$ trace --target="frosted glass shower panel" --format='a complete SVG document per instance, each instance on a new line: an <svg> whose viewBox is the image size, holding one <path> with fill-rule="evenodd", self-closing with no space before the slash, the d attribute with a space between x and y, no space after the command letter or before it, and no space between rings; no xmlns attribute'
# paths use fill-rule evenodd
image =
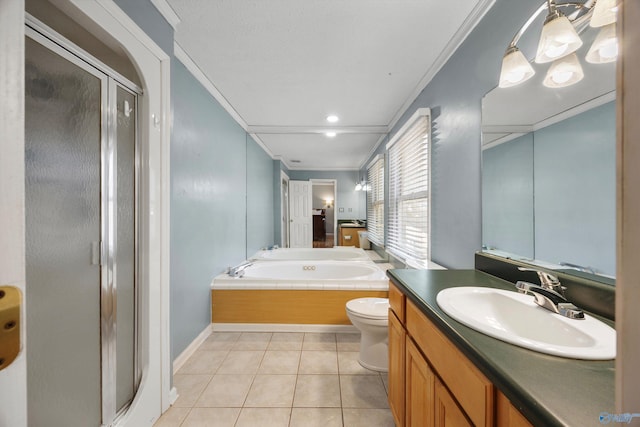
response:
<svg viewBox="0 0 640 427"><path fill-rule="evenodd" d="M87 425L101 425L100 333L100 266L92 263L91 247L101 239L100 169L101 155L101 79L31 39L26 37L25 89L26 259L27 344L29 421L31 425L76 425L79 419Z"/></svg>

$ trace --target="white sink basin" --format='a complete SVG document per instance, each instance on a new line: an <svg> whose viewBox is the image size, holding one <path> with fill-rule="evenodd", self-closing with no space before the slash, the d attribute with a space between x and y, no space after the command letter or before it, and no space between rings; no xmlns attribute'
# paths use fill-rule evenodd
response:
<svg viewBox="0 0 640 427"><path fill-rule="evenodd" d="M479 287L456 287L443 290L437 294L437 303L444 312L456 320L482 333L507 342L539 352L567 358L595 360L610 360L616 357L616 333L614 329L591 316L585 314L585 318L580 320L567 318L536 305L532 296L504 290Z"/></svg>

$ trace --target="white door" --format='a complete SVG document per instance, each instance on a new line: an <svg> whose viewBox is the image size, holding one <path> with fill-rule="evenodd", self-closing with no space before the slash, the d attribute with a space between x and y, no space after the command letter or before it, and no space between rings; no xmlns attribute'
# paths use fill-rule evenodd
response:
<svg viewBox="0 0 640 427"><path fill-rule="evenodd" d="M311 183L308 181L297 181L289 180L289 202L290 234L289 236L291 248L312 248L312 212L311 203L312 199L311 190Z"/></svg>
<svg viewBox="0 0 640 427"><path fill-rule="evenodd" d="M22 291L22 308L20 329L21 347L16 359L10 365L7 361L0 371L0 426L27 427L26 366L26 349L25 345L26 329L24 309L25 276L24 257L24 201L23 196L24 170L24 111L23 107L24 87L23 61L24 53L23 41L24 37L24 1L0 0L0 45L4 46L0 60L0 91L3 95L0 105L0 134L3 138L0 147L0 224L0 286L12 286ZM6 351L6 347L1 345L0 352Z"/></svg>

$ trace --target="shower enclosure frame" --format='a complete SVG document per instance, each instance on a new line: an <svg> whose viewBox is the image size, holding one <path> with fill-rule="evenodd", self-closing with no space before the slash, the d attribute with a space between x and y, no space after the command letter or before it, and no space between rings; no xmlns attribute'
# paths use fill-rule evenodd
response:
<svg viewBox="0 0 640 427"><path fill-rule="evenodd" d="M102 425L111 425L126 413L136 395L142 374L139 362L138 319L139 295L139 265L140 159L140 151L138 121L138 98L142 93L142 89L134 83L51 29L27 13L25 35L39 44L100 80L100 123L101 142L100 153L100 230L101 240L92 246L92 263L100 266L100 312L101 415ZM122 89L135 97L131 112L135 114L134 137L133 217L134 291L133 302L135 309L133 320L133 394L129 402L118 408L116 393L117 365L116 341L117 303L117 264L115 256L117 249L117 214L113 200L117 200L117 151L118 89Z"/></svg>

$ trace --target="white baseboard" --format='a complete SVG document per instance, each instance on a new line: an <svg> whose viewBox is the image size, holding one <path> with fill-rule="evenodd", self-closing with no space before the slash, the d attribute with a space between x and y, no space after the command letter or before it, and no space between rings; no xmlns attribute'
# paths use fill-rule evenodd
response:
<svg viewBox="0 0 640 427"><path fill-rule="evenodd" d="M171 388L171 389L169 392L169 404L172 406L175 402L179 396L178 392L175 386Z"/></svg>
<svg viewBox="0 0 640 427"><path fill-rule="evenodd" d="M195 352L199 347L211 334L213 330L212 325L213 324L209 324L191 343L173 362L173 373L175 374L186 362Z"/></svg>
<svg viewBox="0 0 640 427"><path fill-rule="evenodd" d="M211 327L213 331L240 332L309 332L332 333L356 333L359 331L352 325L329 325L307 324L277 324L233 323L212 323Z"/></svg>

